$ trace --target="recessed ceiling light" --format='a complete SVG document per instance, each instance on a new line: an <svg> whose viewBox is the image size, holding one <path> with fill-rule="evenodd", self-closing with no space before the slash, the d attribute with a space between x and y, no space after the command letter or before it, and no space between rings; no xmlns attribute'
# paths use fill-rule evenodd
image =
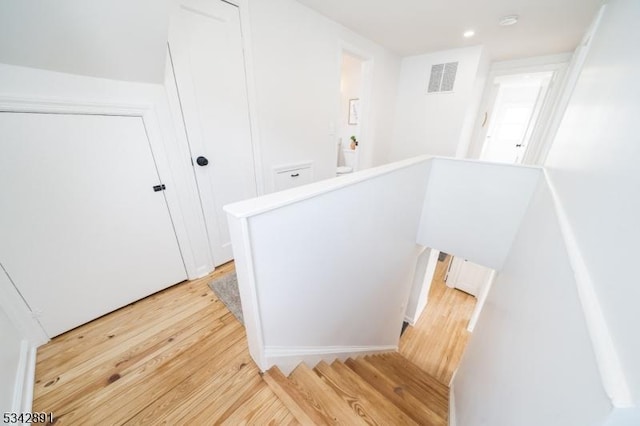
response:
<svg viewBox="0 0 640 426"><path fill-rule="evenodd" d="M475 34L476 33L472 30L468 30L463 33L463 37L468 38L473 37Z"/></svg>
<svg viewBox="0 0 640 426"><path fill-rule="evenodd" d="M509 26L513 25L517 23L519 19L519 15L509 15L502 17L499 21L499 25L502 26Z"/></svg>

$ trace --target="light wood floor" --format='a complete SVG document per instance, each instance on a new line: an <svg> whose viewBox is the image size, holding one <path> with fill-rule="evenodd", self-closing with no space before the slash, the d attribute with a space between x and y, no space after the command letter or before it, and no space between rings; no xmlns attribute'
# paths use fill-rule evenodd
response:
<svg viewBox="0 0 640 426"><path fill-rule="evenodd" d="M233 263L228 263L205 278L179 284L59 336L38 349L33 411L54 412L55 424L221 424L297 424L294 417L263 380L248 352L244 328L208 288L207 284L214 278L233 271ZM473 297L434 282L427 310L416 326L407 330L401 341L401 353L447 385L467 341L466 324L473 308Z"/></svg>
<svg viewBox="0 0 640 426"><path fill-rule="evenodd" d="M454 372L458 366L470 335L466 328L475 306L476 299L472 296L459 290L447 287L444 280L449 261L448 257L444 262L439 260L429 294L428 305L414 327L408 327L400 341L399 352L406 358L443 383L448 386Z"/></svg>

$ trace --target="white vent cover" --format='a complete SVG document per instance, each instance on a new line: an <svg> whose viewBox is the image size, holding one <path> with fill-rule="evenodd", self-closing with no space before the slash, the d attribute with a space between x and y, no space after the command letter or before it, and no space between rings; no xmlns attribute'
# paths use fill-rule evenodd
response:
<svg viewBox="0 0 640 426"><path fill-rule="evenodd" d="M457 72L458 62L452 62L450 63L432 65L427 93L448 92L452 92Z"/></svg>

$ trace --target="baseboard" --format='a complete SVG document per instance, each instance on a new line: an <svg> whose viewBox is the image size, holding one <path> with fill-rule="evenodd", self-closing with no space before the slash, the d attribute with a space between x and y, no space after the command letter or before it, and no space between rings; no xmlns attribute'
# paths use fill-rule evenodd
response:
<svg viewBox="0 0 640 426"><path fill-rule="evenodd" d="M454 385L451 382L449 393L449 423L448 421L449 426L456 426L457 424L456 414L455 399Z"/></svg>
<svg viewBox="0 0 640 426"><path fill-rule="evenodd" d="M22 340L20 350L20 356L16 373L12 406L12 411L19 413L31 412L33 396L35 377L36 354L37 348L31 345L27 340Z"/></svg>
<svg viewBox="0 0 640 426"><path fill-rule="evenodd" d="M276 366L286 375L290 374L301 362L311 367L322 361L329 363L333 362L335 359L346 360L347 358L386 352L393 352L398 350L397 345L390 345L386 346L337 346L315 347L280 347L273 346L265 348L265 357L268 366Z"/></svg>

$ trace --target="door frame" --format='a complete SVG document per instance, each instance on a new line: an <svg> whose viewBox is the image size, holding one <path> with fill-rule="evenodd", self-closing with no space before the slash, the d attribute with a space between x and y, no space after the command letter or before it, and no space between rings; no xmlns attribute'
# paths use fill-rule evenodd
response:
<svg viewBox="0 0 640 426"><path fill-rule="evenodd" d="M562 91L562 83L568 68L571 56L566 54L526 59L492 64L484 89L475 127L467 157L478 159L481 153L488 129L488 124L491 119L489 115L493 113L493 107L498 93L495 82L496 78L511 75L546 72L552 72L552 76L547 89L546 97L536 119L536 123L529 138L529 145L521 164L538 165L544 160L540 155L546 123L551 119L556 102Z"/></svg>
<svg viewBox="0 0 640 426"><path fill-rule="evenodd" d="M539 123L540 114L548 105L550 101L548 95L551 88L551 82L554 77L554 71L546 71L548 72L525 73L530 75L541 74L548 74L549 81L538 86L538 91L530 114L526 126L522 142L526 141L523 152L518 161L512 162L515 164L524 164L526 158L530 158L529 149L534 136L540 134L539 129L547 126L543 123ZM522 75L520 73L503 76L494 77L494 81L498 84L492 84L488 96L490 108L485 113L485 120L482 133L484 137L479 155L482 160L482 155L487 147L494 139L487 141L487 136L490 132L495 130L498 109L496 107L505 105L501 89L511 84L507 83L504 87L499 80L504 77ZM493 161L491 158L484 161ZM534 144L536 148L538 144ZM491 114L488 113L491 109Z"/></svg>
<svg viewBox="0 0 640 426"><path fill-rule="evenodd" d="M361 70L361 88L360 103L361 107L360 138L364 143L356 149L355 171L367 168L372 167L373 147L370 143L373 141L372 110L373 76L374 68L375 64L373 55L363 49L343 40L340 40L337 51L337 81L340 82L342 71L342 55L345 53L356 57L362 61ZM339 117L341 105L341 96L338 83L337 103L336 104L337 108L335 116ZM337 143L337 128L338 122L336 122L334 136Z"/></svg>

